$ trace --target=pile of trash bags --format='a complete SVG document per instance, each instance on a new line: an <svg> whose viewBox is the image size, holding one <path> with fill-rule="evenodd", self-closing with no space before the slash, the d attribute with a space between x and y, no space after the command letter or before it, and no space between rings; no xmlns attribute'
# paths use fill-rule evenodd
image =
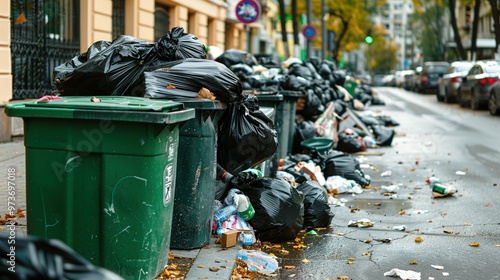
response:
<svg viewBox="0 0 500 280"><path fill-rule="evenodd" d="M390 146L398 123L387 116L369 111L369 105L385 104L368 85L360 83L352 94L342 86L353 79L347 70L339 69L330 61L311 58L304 61L291 57L280 65L275 61L263 60L269 68L264 66L250 53L235 49L227 50L214 59L207 59L206 47L195 35L186 33L182 27L175 27L158 41L153 43L129 36L120 36L112 41L97 41L87 51L56 67L53 72L52 86L55 95L64 96L76 95L85 96L113 95L136 96L147 98L176 100L203 99L220 101L226 107L219 120L217 130L217 182L213 213L213 232L220 235L229 230L236 229L251 232L252 240L279 242L294 239L300 231L330 226L334 215L329 201L333 194L344 192L357 193L370 184L370 177L364 174L353 154L380 146ZM276 176L271 177L254 168L275 156L279 143L276 128L271 118L262 112L256 92L274 92L293 91L302 93L297 103L292 148L276 169ZM304 141L318 137L330 139L332 144L322 150L304 145Z"/></svg>

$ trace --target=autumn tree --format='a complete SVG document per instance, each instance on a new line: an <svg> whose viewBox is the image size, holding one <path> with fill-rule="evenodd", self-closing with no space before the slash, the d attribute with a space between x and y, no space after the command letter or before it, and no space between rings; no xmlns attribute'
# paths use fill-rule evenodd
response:
<svg viewBox="0 0 500 280"><path fill-rule="evenodd" d="M444 60L446 49L444 39L445 38L444 34L445 18L444 16L446 7L448 7L448 0L413 0L413 4L415 9L414 19L420 24L420 33L415 34L420 44L419 46L422 50L425 60L429 61Z"/></svg>

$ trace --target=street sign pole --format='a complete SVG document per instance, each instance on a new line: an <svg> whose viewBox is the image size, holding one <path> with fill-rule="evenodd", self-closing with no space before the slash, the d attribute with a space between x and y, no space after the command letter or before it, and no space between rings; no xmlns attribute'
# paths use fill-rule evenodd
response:
<svg viewBox="0 0 500 280"><path fill-rule="evenodd" d="M307 0L306 8L307 10L307 25L309 25L311 24L312 16L312 7L311 0ZM310 58L311 56L312 46L312 42L311 40L307 40L306 57L306 58Z"/></svg>

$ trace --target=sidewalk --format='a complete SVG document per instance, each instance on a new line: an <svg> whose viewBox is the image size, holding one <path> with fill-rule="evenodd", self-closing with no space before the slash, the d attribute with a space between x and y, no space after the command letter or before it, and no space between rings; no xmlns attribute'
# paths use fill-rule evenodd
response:
<svg viewBox="0 0 500 280"><path fill-rule="evenodd" d="M176 279L229 279L235 266L235 260L239 249L241 249L241 244L228 249L222 249L220 244L215 244L215 238L211 238L209 245L202 249L188 250L171 250L171 254L176 258L169 260L169 266L176 265L178 270L184 275L187 274L185 278L176 277ZM4 143L0 143L0 168L3 182L7 182L8 174L8 170L15 169L15 181L16 185L15 196L15 207L26 211L26 182L25 159L25 150L24 143L22 138L17 138L12 142ZM8 184L2 183L0 186L0 215L4 216L7 211L9 195L7 190ZM17 220L16 231L26 233L26 218L20 218ZM0 225L0 232L6 229L4 225ZM186 271L190 263L191 265L189 271Z"/></svg>

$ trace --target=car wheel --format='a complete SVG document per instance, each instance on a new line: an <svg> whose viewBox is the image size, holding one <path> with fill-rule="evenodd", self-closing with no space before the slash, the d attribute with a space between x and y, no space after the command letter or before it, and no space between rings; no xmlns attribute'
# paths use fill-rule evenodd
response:
<svg viewBox="0 0 500 280"><path fill-rule="evenodd" d="M456 93L455 101L460 105L461 95L461 88L459 88Z"/></svg>
<svg viewBox="0 0 500 280"><path fill-rule="evenodd" d="M440 93L440 91L439 89L436 93L436 98L438 102L443 102L443 98Z"/></svg>
<svg viewBox="0 0 500 280"><path fill-rule="evenodd" d="M452 101L451 96L450 98L449 93L447 89L448 88L445 88L445 92L443 97L443 101L446 103L451 103Z"/></svg>
<svg viewBox="0 0 500 280"><path fill-rule="evenodd" d="M497 102L496 97L493 91L490 95L489 101L488 104L488 108L491 115L500 115L500 109L498 105L498 100Z"/></svg>

